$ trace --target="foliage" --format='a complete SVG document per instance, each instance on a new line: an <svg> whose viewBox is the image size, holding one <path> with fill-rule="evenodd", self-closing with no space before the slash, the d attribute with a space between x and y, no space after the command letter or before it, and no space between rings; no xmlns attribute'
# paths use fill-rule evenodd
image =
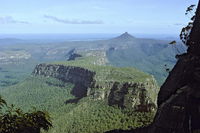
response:
<svg viewBox="0 0 200 133"><path fill-rule="evenodd" d="M77 104L71 103L65 104L66 101L75 97L70 94L71 89L75 86L69 83L63 83L63 82L53 78L42 77L38 76L31 76L26 80L11 87L5 89L1 90L0 89L1 95L5 96L7 101L10 103L14 103L25 110L33 106L37 109L48 110L52 118L53 127L47 132L50 133L101 133L109 130L116 129L127 129L134 128L147 125L153 120L154 114L150 113L134 112L130 110L123 110L117 107L108 106L106 102L102 100L95 100L90 97L86 97L80 100Z"/></svg>
<svg viewBox="0 0 200 133"><path fill-rule="evenodd" d="M1 64L0 62L0 88L3 88L14 85L20 82L21 81L22 81L28 77L34 68L37 63L36 63L32 60L28 61L21 62L18 64Z"/></svg>
<svg viewBox="0 0 200 133"><path fill-rule="evenodd" d="M130 67L134 67L138 69L148 73L154 76L160 85L163 83L168 74L165 71L164 65L167 64L168 68L172 68L176 61L175 56L175 49L167 44L165 45L160 45L161 48L157 49L157 51L153 44L152 47L148 48L145 49L147 49L146 52L141 52L141 50L137 50L136 52L133 52L134 48L122 49L117 49L113 51L107 52L107 56L109 61L112 65L120 67L124 67L128 66ZM159 44L154 44L157 45ZM168 48L163 48L166 47Z"/></svg>
<svg viewBox="0 0 200 133"><path fill-rule="evenodd" d="M47 112L37 111L35 110L31 112L25 113L19 108L15 108L14 105L8 106L5 100L3 100L0 96L0 133L19 133L26 132L35 133L39 133L41 128L42 129L46 130L47 132L51 126L52 126L49 115Z"/></svg>
<svg viewBox="0 0 200 133"><path fill-rule="evenodd" d="M94 57L88 56L90 57L82 57L74 61L69 61L55 62L52 64L57 64L69 66L75 66L85 68L92 71L96 73L94 78L97 84L103 84L106 82L110 82L114 81L121 82L146 82L144 81L148 78L152 78L151 76L147 74L132 67L121 68L112 66L101 65L97 65L93 63L94 61L92 60L98 60L96 59L100 57Z"/></svg>
<svg viewBox="0 0 200 133"><path fill-rule="evenodd" d="M109 106L105 103L102 101L95 101L91 99L87 98L85 98L74 108L68 113L65 114L61 116L56 120L55 125L56 127L49 132L71 133L102 133L109 130L116 129L126 129L135 128L143 126L150 124L150 122L152 122L154 114L153 113L149 113L133 112L130 110L124 111L116 107Z"/></svg>
<svg viewBox="0 0 200 133"><path fill-rule="evenodd" d="M189 39L189 37L191 30L192 29L195 18L194 11L195 5L192 5L188 7L186 11L185 15L189 15L188 14L192 15L190 21L187 26L183 27L180 34L180 38L184 44L188 46L190 44L187 44L187 42Z"/></svg>

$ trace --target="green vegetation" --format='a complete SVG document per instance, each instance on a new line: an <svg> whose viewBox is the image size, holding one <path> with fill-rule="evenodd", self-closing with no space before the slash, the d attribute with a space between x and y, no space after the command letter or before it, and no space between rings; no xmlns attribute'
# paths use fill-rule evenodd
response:
<svg viewBox="0 0 200 133"><path fill-rule="evenodd" d="M51 43L47 41L29 40L30 41L16 40L10 40L8 39L4 40L0 40L1 50L4 54L7 51L11 51L14 55L20 51L23 51L31 55L30 61L35 60L36 64L43 62L62 61L66 61L70 51L75 49L75 52L82 53L88 53L93 50L98 51L102 51L106 52L105 58L108 63L114 66L121 67L134 67L138 69L153 75L154 75L160 86L163 82L168 74L165 70L165 63L171 69L176 62L175 55L181 53L177 53L177 48L179 52L183 52L185 49L178 41L175 49L174 46L170 46L168 41L157 40L140 38L135 38L127 33L112 39L107 40L85 41L57 42ZM0 76L0 87L4 87L9 86L16 83L16 82L6 78L4 76ZM29 64L31 65L31 63L26 63L27 67L23 67L30 73L34 69L30 69ZM23 76L19 76L15 73L12 80L22 81L17 79ZM14 65L12 69L7 69L11 74L13 69L14 71L15 69ZM36 65L32 64L32 68ZM0 75L5 74L0 72ZM13 45L6 45L7 43ZM21 72L21 70L15 72Z"/></svg>
<svg viewBox="0 0 200 133"><path fill-rule="evenodd" d="M34 67L37 63L35 61L31 60L29 61L22 61L18 63L10 64L0 64L0 89L3 88L13 85L14 85L27 78L31 73L34 68Z"/></svg>
<svg viewBox="0 0 200 133"><path fill-rule="evenodd" d="M14 104L26 111L33 107L38 110L48 111L52 118L53 128L48 131L50 133L95 133L102 133L102 132L114 129L127 129L140 127L149 124L153 119L154 113L134 112L127 109L121 109L117 107L110 106L103 100L96 100L89 96L81 99L77 104L73 103L67 103L65 102L75 98L71 93L71 91L74 85L70 83L65 83L56 79L52 78L36 76L30 76L26 78L28 74L32 71L33 64L25 62L24 67L20 67L10 64L4 67L0 71L0 80L2 81L6 79L6 81L13 80L10 84L0 84L5 88L0 89L0 93L6 100L10 104ZM65 61L50 63L53 64L58 64L70 66L76 66L85 68L96 73L95 78L97 84L105 84L111 82L118 82L122 83L127 82L143 83L147 82L147 79L152 79L151 76L134 68L119 68L112 66L106 66L108 62L105 61L106 56L98 56L100 55L104 55L105 50L103 54L97 51L97 53L91 53L96 56L91 56L86 53L85 57L81 57L74 61ZM36 51L32 51L27 46L25 47L33 56L34 54L37 63L40 61L50 62L61 59L62 61L67 48L69 51L69 45L64 48L62 43L58 48L50 44L51 49L46 46L43 46L44 48L37 47ZM96 47L95 45L100 42L109 45L110 41L98 41L94 42L90 42L90 47ZM82 42L69 42L71 46L75 43L77 47L89 48L81 44ZM132 58L128 58L124 61L128 62ZM113 61L117 60L119 56L115 57ZM138 56L138 61L143 61ZM115 65L112 61L110 64ZM84 42L86 45L88 42ZM125 66L129 66L126 63ZM63 50L64 52L59 52ZM152 93L151 95L156 95Z"/></svg>
<svg viewBox="0 0 200 133"><path fill-rule="evenodd" d="M121 128L122 129L128 129L148 125L153 119L154 114L152 113L133 112L130 110L123 110L117 107L108 106L104 101L97 101L89 97L86 97L82 99L76 104L73 103L65 104L66 101L75 97L70 94L71 89L73 88L73 84L68 83L64 83L60 81L53 78L42 77L38 76L31 76L24 81L8 88L0 90L0 94L5 97L8 103L12 103L21 108L28 111L31 107L35 107L36 109L45 110L49 112L52 119L53 127L48 133L56 133L54 132L63 133L101 133L108 130L117 129Z"/></svg>
<svg viewBox="0 0 200 133"><path fill-rule="evenodd" d="M112 107L107 105L102 101L95 101L88 99L90 98L85 98L74 108L68 113L62 115L55 121L56 128L51 130L53 131L51 132L69 133L80 133L78 132L85 133L94 133L94 132L98 133L102 133L109 130L116 129L127 129L139 127L144 126L148 124L152 121L154 115L151 113L131 112L130 110L126 111L126 112L116 107ZM62 124L65 123L64 125Z"/></svg>
<svg viewBox="0 0 200 133"><path fill-rule="evenodd" d="M176 62L175 57L176 53L172 47L164 45L164 46L161 45L160 47L164 47L159 49L158 50L157 46L154 46L154 48L146 48L149 46L147 46L143 48L145 51L141 50L135 50L134 51L135 47L131 47L126 49L119 49L112 51L108 51L107 53L107 57L110 64L114 66L121 67L134 67L138 69L148 73L154 76L159 84L160 85L163 83L166 78L168 74L165 69L166 69L165 66L167 63L167 66L171 69L175 63ZM154 44L157 45L159 44Z"/></svg>
<svg viewBox="0 0 200 133"><path fill-rule="evenodd" d="M71 83L66 84L58 80L51 78L38 77L30 76L30 77L14 86L5 88L1 92L3 96L5 96L6 99L8 103L11 103L26 110L30 109L30 107L34 107L43 110L51 111L52 112L65 105L65 101L69 99L74 98L70 93L70 91L73 86ZM59 87L62 86L64 87Z"/></svg>
<svg viewBox="0 0 200 133"><path fill-rule="evenodd" d="M56 64L70 66L76 66L80 67L85 68L92 71L96 73L94 78L97 82L97 84L103 84L101 83L116 81L121 83L126 82L146 82L144 81L148 78L152 78L151 76L134 68L120 68L111 66L101 65L97 65L93 63L97 60L98 60L98 57L90 56L88 57L81 57L74 61L59 62L55 62L52 64Z"/></svg>
<svg viewBox="0 0 200 133"><path fill-rule="evenodd" d="M0 98L0 133L20 133L24 132L35 133L40 133L40 130L43 129L46 131L48 131L51 126L52 126L48 113L40 111L37 111L35 110L31 112L25 113L19 108L15 108L14 105L9 106L4 99L1 98L1 95Z"/></svg>

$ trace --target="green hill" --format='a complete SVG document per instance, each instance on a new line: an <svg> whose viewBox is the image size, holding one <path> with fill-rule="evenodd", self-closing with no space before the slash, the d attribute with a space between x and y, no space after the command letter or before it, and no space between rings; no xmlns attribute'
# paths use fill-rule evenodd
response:
<svg viewBox="0 0 200 133"><path fill-rule="evenodd" d="M90 56L89 57L67 62L59 62L36 66L33 74L22 82L10 87L5 88L0 90L0 94L11 104L11 103L26 110L31 109L31 107L48 111L51 115L54 127L48 133L53 133L57 132L62 133L101 133L113 129L128 129L148 125L153 119L154 111L145 112L131 107L128 105L132 104L131 100L137 99L134 105L138 109L142 105L147 105L147 103L151 101L153 96L145 93L149 93L148 89L151 90L156 89L156 83L153 84L153 78L149 75L132 68L118 68L110 66L104 66L94 65L93 61L97 59ZM87 82L85 78L81 79L81 74L86 74L91 72L96 74L87 89L87 95L83 97L77 102L65 102L77 98L72 92L76 85L77 87L77 82L73 80L73 76L76 78L79 84ZM68 80L69 81L60 79L55 75L60 72L65 74ZM102 91L109 96L100 99L97 95ZM141 94L145 98L142 102L140 98ZM117 101L122 104L124 108L120 105L114 103ZM151 87L151 88L140 89L140 87ZM123 91L127 89L127 93ZM41 73L40 74L34 73L35 72ZM84 73L80 73L81 70ZM68 76L65 72L68 72ZM123 97L123 103L121 100Z"/></svg>

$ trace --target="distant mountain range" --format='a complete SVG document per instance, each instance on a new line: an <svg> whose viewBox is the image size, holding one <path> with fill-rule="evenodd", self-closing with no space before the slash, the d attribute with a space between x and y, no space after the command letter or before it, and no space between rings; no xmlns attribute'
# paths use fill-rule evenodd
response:
<svg viewBox="0 0 200 133"><path fill-rule="evenodd" d="M45 110L49 112L52 118L53 127L48 133L56 133L54 132L64 133L68 132L73 133L93 133L95 132L102 133L106 131L119 128L125 130L133 128L143 127L149 124L153 121L154 112L157 108L156 104L159 87L154 77L155 76L160 85L167 75L166 69L174 65L176 61L175 56L178 52L186 49L180 44L170 46L168 41L139 38L134 37L127 32L117 37L106 40L86 41L75 41L59 43L46 43L36 42L19 43L16 39L16 44L10 45L3 45L1 50L0 59L6 60L6 64L0 64L0 86L5 88L0 90L0 94L7 100L9 104L14 104L27 110L33 106L39 110ZM143 71L148 72L149 74L142 72Z"/></svg>
<svg viewBox="0 0 200 133"><path fill-rule="evenodd" d="M109 40L110 49L108 49L106 53L107 55L108 61L113 65L123 67L132 66L149 73L155 76L159 83L161 84L164 80L167 74L168 73L164 70L169 67L170 68L175 64L176 60L175 56L178 54L183 53L186 49L186 47L180 43L178 43L175 45L169 45L170 41L163 40L159 40L140 38L136 38L127 33L125 33L120 36L113 39Z"/></svg>
<svg viewBox="0 0 200 133"><path fill-rule="evenodd" d="M185 51L186 48L178 42L176 45L169 45L169 41L163 40L159 40L143 38L137 38L133 36L126 32L125 33L117 37L105 40L83 41L75 41L57 42L53 42L49 43L44 41L38 42L34 40L23 40L12 38L0 39L0 44L1 48L0 51L3 53L9 53L9 56L4 55L2 58L15 56L15 57L20 65L20 61L24 64L27 64L27 68L29 68L26 73L31 73L32 69L36 63L58 61L66 61L70 55L69 54L71 50L75 50L77 54L89 53L91 51L104 51L106 59L108 64L121 67L135 67L145 72L147 72L155 76L160 85L163 82L168 73L164 70L167 68L171 68L176 62L175 55ZM25 63L24 60L20 60L16 55L20 52L24 52L28 54L31 58L27 60L29 63ZM14 69L16 68L12 68L12 63L16 62L16 60L11 60L7 59L11 66L5 68ZM30 62L35 62L31 64Z"/></svg>

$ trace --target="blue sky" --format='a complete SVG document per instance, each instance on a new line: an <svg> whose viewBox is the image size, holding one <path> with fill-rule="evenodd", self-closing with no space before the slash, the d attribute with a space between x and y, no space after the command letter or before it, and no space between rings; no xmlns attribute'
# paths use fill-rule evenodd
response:
<svg viewBox="0 0 200 133"><path fill-rule="evenodd" d="M0 0L0 34L30 33L121 33L127 31L131 33L159 34L178 34L181 28L186 24L189 19L188 17L184 15L186 9L189 5L193 4L197 4L198 0Z"/></svg>

